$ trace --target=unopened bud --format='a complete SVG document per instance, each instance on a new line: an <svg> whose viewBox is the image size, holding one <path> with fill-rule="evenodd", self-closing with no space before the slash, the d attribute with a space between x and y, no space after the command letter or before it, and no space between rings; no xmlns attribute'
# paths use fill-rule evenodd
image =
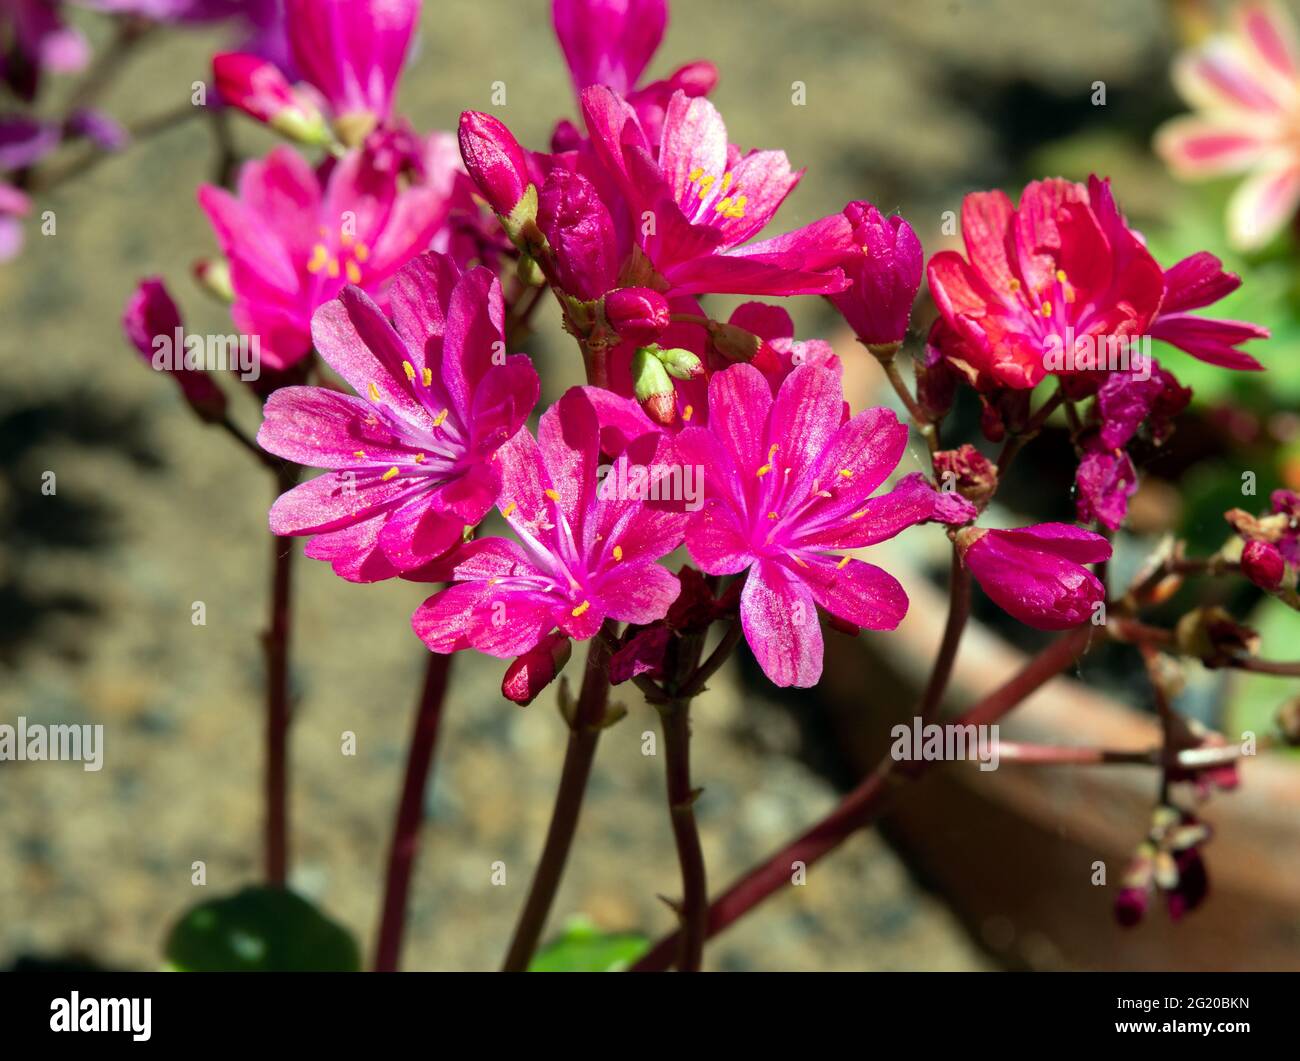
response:
<svg viewBox="0 0 1300 1061"><path fill-rule="evenodd" d="M530 651L518 657L507 670L502 683L502 695L521 706L527 706L547 686L554 680L567 663L571 655L571 640L557 631L549 635Z"/></svg>
<svg viewBox="0 0 1300 1061"><path fill-rule="evenodd" d="M1285 572L1285 562L1278 547L1268 542L1253 540L1245 543L1241 558L1241 569L1248 579L1262 589L1272 591L1281 585Z"/></svg>
<svg viewBox="0 0 1300 1061"><path fill-rule="evenodd" d="M229 262L223 257L196 261L192 268L193 275L201 287L220 301L227 304L232 303L235 297Z"/></svg>
<svg viewBox="0 0 1300 1061"><path fill-rule="evenodd" d="M637 349L632 359L631 370L635 396L642 408L653 421L664 426L672 424L676 417L675 389L666 369L653 348L643 347Z"/></svg>
<svg viewBox="0 0 1300 1061"><path fill-rule="evenodd" d="M710 320L707 329L714 348L724 357L733 362L751 362L762 347L762 338L733 324Z"/></svg>
<svg viewBox="0 0 1300 1061"><path fill-rule="evenodd" d="M508 128L496 118L479 112L467 111L461 114L458 132L459 143L464 164L483 197L503 221L511 238L515 239L525 223L536 218L537 190L531 181L525 152Z"/></svg>
<svg viewBox="0 0 1300 1061"><path fill-rule="evenodd" d="M670 308L667 299L659 292L647 287L626 287L609 292L604 299L605 320L621 339L642 346L655 342L670 323Z"/></svg>
<svg viewBox="0 0 1300 1061"><path fill-rule="evenodd" d="M324 118L316 104L306 93L296 90L273 63L256 56L240 53L225 53L213 57L213 70L217 89L225 101L267 125L285 137L304 144L319 145L330 142L330 133Z"/></svg>

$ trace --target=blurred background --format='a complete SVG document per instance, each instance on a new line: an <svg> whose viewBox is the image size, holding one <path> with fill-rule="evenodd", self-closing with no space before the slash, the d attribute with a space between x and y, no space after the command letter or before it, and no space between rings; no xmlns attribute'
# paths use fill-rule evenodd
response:
<svg viewBox="0 0 1300 1061"><path fill-rule="evenodd" d="M72 960L114 968L158 968L167 929L197 899L190 864L205 861L209 893L229 892L259 877L262 653L272 489L265 472L223 434L197 425L174 386L144 370L119 330L120 311L139 277L164 275L192 332L227 332L229 317L188 279L191 263L217 249L194 195L221 162L206 123L193 120L132 147L37 201L58 218L55 236L30 223L26 250L0 271L0 721L104 724L105 768L89 774L73 763L0 763L0 967ZM1165 531L1184 533L1198 554L1221 545L1244 469L1257 473L1260 499L1283 482L1300 489L1300 322L1291 236L1246 262L1228 252L1221 219L1228 185L1178 185L1150 149L1156 125L1184 109L1169 86L1170 58L1212 4L1095 0L1027 4L1019 0L719 0L677 4L651 76L708 57L722 73L714 98L737 145L781 148L808 173L775 222L781 232L863 199L907 216L930 254L956 242L940 228L966 192L1050 176L1111 175L1121 205L1163 264L1208 248L1248 278L1223 312L1272 327L1264 380L1212 369L1170 349L1156 353L1197 395L1171 443L1149 461L1115 565L1121 578ZM861 834L707 948L707 967L738 970L1300 967L1300 778L1293 758L1246 764L1243 788L1211 806L1210 906L1172 928L1161 910L1127 933L1112 925L1113 888L1146 828L1156 780L1111 769L1085 777L948 772L879 831ZM915 604L903 630L850 642L830 633L827 680L812 692L779 696L742 655L694 709L697 806L712 886L721 886L827 810L879 752L892 718L908 716L943 623L944 537L921 529L872 558L899 573ZM372 947L390 826L425 652L407 622L425 590L410 584L350 585L311 560L296 568L291 883ZM499 963L541 845L567 734L549 693L523 711L500 698L501 661L457 658L412 895L405 968L488 969ZM528 147L541 148L575 105L544 0L442 0L426 7L398 105L420 131L454 128L461 109L490 109L493 81L508 89L500 115ZM656 714L625 686L630 716L605 735L550 934L578 914L606 930L661 934L673 918L656 896L679 888L658 760L641 755L641 733L659 728ZM1045 741L1141 746L1153 729L1136 655L1107 651L1029 705L1022 725ZM183 105L228 38L203 28L158 32L99 103L126 123ZM1195 668L1179 708L1227 732L1267 731L1290 683ZM1073 519L1071 450L1063 429L1028 450L1001 499L1003 519ZM1040 640L978 600L952 703L1000 682ZM1262 630L1266 657L1295 658L1300 636L1297 614L1238 589L1221 601ZM531 340L548 402L581 377L577 355L551 315ZM888 403L875 368L845 341L853 404ZM802 336L842 338L827 306L811 299L791 306ZM230 124L241 155L263 154L273 141L236 115ZM957 409L950 438L977 442L977 405ZM234 416L252 432L260 419L251 393L235 393ZM105 44L104 20L72 12L94 44ZM76 79L67 77L43 101L55 113ZM1111 887L1089 882L1096 859L1109 866ZM357 755L340 754L342 732L357 734ZM507 885L491 886L493 862L507 863ZM191 625L193 602L206 603L207 625ZM43 472L57 473L56 495L40 493ZM806 84L806 106L791 105L794 81ZM902 471L921 468L915 446Z"/></svg>

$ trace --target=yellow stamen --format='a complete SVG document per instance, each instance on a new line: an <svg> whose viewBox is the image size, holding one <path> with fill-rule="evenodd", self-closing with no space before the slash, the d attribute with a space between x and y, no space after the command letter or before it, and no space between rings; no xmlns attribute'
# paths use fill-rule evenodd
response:
<svg viewBox="0 0 1300 1061"><path fill-rule="evenodd" d="M844 556L840 561L837 566L838 569L843 569L850 561L852 557Z"/></svg>
<svg viewBox="0 0 1300 1061"><path fill-rule="evenodd" d="M361 270L355 261L349 259L345 265L345 271L349 282L353 284L360 284L361 280Z"/></svg>
<svg viewBox="0 0 1300 1061"><path fill-rule="evenodd" d="M615 545L612 551L615 561L621 561L623 557L623 548L619 545Z"/></svg>
<svg viewBox="0 0 1300 1061"><path fill-rule="evenodd" d="M805 560L798 556L794 556L793 558L797 564L798 564L802 567L806 568L809 566Z"/></svg>
<svg viewBox="0 0 1300 1061"><path fill-rule="evenodd" d="M433 421L433 425L435 428L441 426L446 419L448 414L448 409L444 409L436 415Z"/></svg>
<svg viewBox="0 0 1300 1061"><path fill-rule="evenodd" d="M370 257L370 251L367 245L363 242L358 242L353 249L352 253L356 261L363 263Z"/></svg>
<svg viewBox="0 0 1300 1061"><path fill-rule="evenodd" d="M398 476L399 472L398 467L394 466L388 469L381 477L382 481L389 481Z"/></svg>
<svg viewBox="0 0 1300 1061"><path fill-rule="evenodd" d="M376 383L372 381L369 384L369 388L368 388L370 396L373 401L378 402L381 400L380 394Z"/></svg>
<svg viewBox="0 0 1300 1061"><path fill-rule="evenodd" d="M1051 318L1053 311L1052 303L1049 301L1043 301L1041 309L1042 316Z"/></svg>
<svg viewBox="0 0 1300 1061"><path fill-rule="evenodd" d="M770 511L767 516L768 519L774 521L778 519L779 517L778 513L774 511Z"/></svg>
<svg viewBox="0 0 1300 1061"><path fill-rule="evenodd" d="M690 172L688 177L689 181L693 182L698 181L703 174L703 171L701 167L694 167Z"/></svg>
<svg viewBox="0 0 1300 1061"><path fill-rule="evenodd" d="M421 452L415 454L413 459L415 463L420 464L425 462L426 458L426 454Z"/></svg>
<svg viewBox="0 0 1300 1061"><path fill-rule="evenodd" d="M714 176L710 175L699 178L699 197L701 200L706 198L710 190L716 179Z"/></svg>
<svg viewBox="0 0 1300 1061"><path fill-rule="evenodd" d="M307 269L311 274L316 274L322 271L325 267L329 259L329 253L327 248L322 244L318 243L313 248L312 255L307 265Z"/></svg>
<svg viewBox="0 0 1300 1061"><path fill-rule="evenodd" d="M358 450L354 452L354 456L359 459L365 459L366 455L364 450Z"/></svg>
<svg viewBox="0 0 1300 1061"><path fill-rule="evenodd" d="M690 421L693 415L693 406L687 404L682 411L682 416L684 421Z"/></svg>
<svg viewBox="0 0 1300 1061"><path fill-rule="evenodd" d="M769 462L757 469L756 476L760 478L772 470L772 466Z"/></svg>
<svg viewBox="0 0 1300 1061"><path fill-rule="evenodd" d="M404 360L402 363L403 369L408 381L413 381L415 377L415 371L413 365L408 361Z"/></svg>
<svg viewBox="0 0 1300 1061"><path fill-rule="evenodd" d="M423 369L422 378L423 385L427 387L431 386L432 380L432 369L427 367Z"/></svg>
<svg viewBox="0 0 1300 1061"><path fill-rule="evenodd" d="M725 197L715 204L714 209L716 213L728 213L732 206L733 200L729 197Z"/></svg>
<svg viewBox="0 0 1300 1061"><path fill-rule="evenodd" d="M1058 269L1055 275L1058 282L1065 284L1067 281L1067 275L1065 271Z"/></svg>
<svg viewBox="0 0 1300 1061"><path fill-rule="evenodd" d="M846 478L852 478L853 474L854 474L852 470L847 468L841 468L838 473L841 477Z"/></svg>
<svg viewBox="0 0 1300 1061"><path fill-rule="evenodd" d="M853 520L857 520L863 518L867 513L865 509L851 514L849 518Z"/></svg>
<svg viewBox="0 0 1300 1061"><path fill-rule="evenodd" d="M1019 292L1021 289L1021 283L1017 278L1012 278L1009 285L1010 289L1013 293Z"/></svg>
<svg viewBox="0 0 1300 1061"><path fill-rule="evenodd" d="M547 488L544 492L547 497L554 502L557 502L561 499L559 494L555 489Z"/></svg>
<svg viewBox="0 0 1300 1061"><path fill-rule="evenodd" d="M328 262L327 270L327 275L332 279L337 279L340 274L340 265L338 259L334 258Z"/></svg>
<svg viewBox="0 0 1300 1061"><path fill-rule="evenodd" d="M726 172L723 176L721 184L721 189L724 193L729 189L733 181L733 174L730 172Z"/></svg>
<svg viewBox="0 0 1300 1061"><path fill-rule="evenodd" d="M581 604L574 608L570 614L574 617L578 617L585 613L590 607L590 602L585 600Z"/></svg>
<svg viewBox="0 0 1300 1061"><path fill-rule="evenodd" d="M517 509L517 503L511 500L502 511L503 516L507 518Z"/></svg>

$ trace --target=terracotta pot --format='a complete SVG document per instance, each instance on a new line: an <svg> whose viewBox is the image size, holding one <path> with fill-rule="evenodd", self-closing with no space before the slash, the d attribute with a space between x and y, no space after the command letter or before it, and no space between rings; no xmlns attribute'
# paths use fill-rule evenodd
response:
<svg viewBox="0 0 1300 1061"><path fill-rule="evenodd" d="M1112 917L1113 900L1131 853L1145 833L1156 794L1156 771L1136 766L1030 766L1010 764L982 773L974 763L945 764L899 795L883 826L919 874L941 891L978 940L1012 967L1098 969L1300 969L1300 766L1291 758L1267 754L1243 762L1239 790L1215 794L1202 815L1216 832L1205 850L1212 888L1206 904L1179 923L1171 923L1157 900L1140 926L1123 930ZM888 731L897 721L910 721L917 689L932 661L946 615L946 599L918 573L908 574L908 555L894 542L886 554L874 549L872 559L901 576L913 600L906 622L892 634L828 639L824 693L844 746L864 772L888 750ZM1003 740L1147 750L1158 743L1157 721L1066 676L1050 682L1003 720ZM958 657L948 707L958 710L1002 683L1026 661L1022 653L973 623ZM1105 886L1092 883L1097 862L1105 863Z"/></svg>

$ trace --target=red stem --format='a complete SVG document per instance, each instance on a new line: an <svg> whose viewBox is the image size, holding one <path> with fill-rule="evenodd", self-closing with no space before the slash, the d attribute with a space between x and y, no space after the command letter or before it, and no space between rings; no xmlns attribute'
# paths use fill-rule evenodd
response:
<svg viewBox="0 0 1300 1061"><path fill-rule="evenodd" d="M288 861L288 809L287 748L290 717L288 667L291 618L292 559L295 550L293 540L272 537L273 561L270 624L265 640L267 663L266 767L265 782L266 817L265 828L265 872L269 884L282 888L286 884Z"/></svg>
<svg viewBox="0 0 1300 1061"><path fill-rule="evenodd" d="M831 813L730 886L708 909L707 936L714 936L790 882L797 861L806 868L831 851L853 833L873 821L881 811L886 796L907 779L917 777L930 765L927 761L911 762L912 770L894 772L894 760L886 756L875 768ZM1066 632L1028 663L1017 675L971 707L954 724L991 724L1075 661L1078 655L1097 642L1089 625ZM663 938L633 967L634 971L663 971L672 963L680 944L678 931Z"/></svg>
<svg viewBox="0 0 1300 1061"><path fill-rule="evenodd" d="M377 941L374 967L377 972L397 971L405 928L409 887L419 842L425 795L436 749L452 656L430 652L410 742L405 776L390 844L384 899Z"/></svg>

